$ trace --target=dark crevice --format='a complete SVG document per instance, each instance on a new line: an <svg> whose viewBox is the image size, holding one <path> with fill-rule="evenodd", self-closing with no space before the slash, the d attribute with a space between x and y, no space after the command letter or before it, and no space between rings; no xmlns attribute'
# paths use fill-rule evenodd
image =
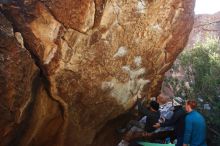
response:
<svg viewBox="0 0 220 146"><path fill-rule="evenodd" d="M37 71L34 79L32 83L31 96L31 101L27 108L25 110L25 114L23 115L26 115L22 122L21 122L16 130L12 140L11 141L7 146L17 146L22 144L20 143L24 135L27 131L31 125L30 126L31 120L33 116L34 104L35 106L37 96L41 86L43 86L44 89L46 89L47 94L50 95L48 90L47 89L48 82L45 78L43 74L39 71ZM60 109L62 109L61 107Z"/></svg>
<svg viewBox="0 0 220 146"><path fill-rule="evenodd" d="M24 134L28 129L30 121L32 118L34 106L38 92L39 88L42 83L41 76L40 72L37 72L36 77L34 79L32 83L32 87L31 92L32 93L31 97L31 101L26 110L25 111L25 115L26 115L22 122L20 123L18 128L16 129L15 134L13 138L9 144L7 145L10 146L16 146L20 145L20 141L22 138Z"/></svg>
<svg viewBox="0 0 220 146"><path fill-rule="evenodd" d="M26 25L29 21L34 19L34 17L30 18L25 17L25 12L19 10L7 9L3 12L12 23L15 31L21 32L22 35L24 40L24 45L29 52L36 64L40 70L40 76L43 84L49 97L53 100L58 103L62 115L63 121L64 119L63 124L61 129L60 136L58 139L59 145L63 145L64 139L66 137L64 137L68 123L68 105L62 98L57 95L57 90L55 86L51 84L48 78L48 73L47 66L44 66L43 62L40 60L40 56L43 56L44 52L40 50L44 50L43 46L40 45L40 40L37 39L30 28ZM38 52L35 51L38 50Z"/></svg>
<svg viewBox="0 0 220 146"><path fill-rule="evenodd" d="M133 111L129 111L120 115L114 119L111 120L106 123L100 130L96 135L94 139L92 144L89 146L97 146L101 145L106 142L106 139L108 139L108 145L117 145L119 143L123 136L123 134L119 134L116 129L119 128L123 128L127 123L129 121L133 119L137 119L136 115L135 117ZM112 135L109 135L110 134Z"/></svg>
<svg viewBox="0 0 220 146"><path fill-rule="evenodd" d="M23 36L25 49L28 51L34 61L36 66L39 68L40 72L40 77L42 81L47 93L51 99L57 102L60 106L61 111L63 115L64 118L65 116L64 111L65 113L65 108L62 102L58 100L52 95L50 87L51 87L50 82L47 77L47 71L43 65L42 61L39 58L36 52L33 51L35 51L34 47L41 47L43 46L39 46L36 41L34 43L34 39L36 39L29 28L26 26L25 25L26 22L24 21L29 21L24 18L26 18L24 12L22 11L15 12L16 16L20 18L14 18L13 12L10 12L14 10L6 9L4 10L2 10L2 12L12 24L15 33L16 32L21 32L22 36ZM19 25L21 24L25 24L23 26ZM31 41L33 42L30 42ZM35 45L37 46L34 46Z"/></svg>
<svg viewBox="0 0 220 146"><path fill-rule="evenodd" d="M38 55L36 55L37 53L32 50L35 50L32 45L31 47L30 44L32 44L32 42L26 43L29 41L27 40L26 39L25 35L34 35L28 32L25 32L24 27L23 29L21 25L20 27L18 23L17 26L15 21L13 17L13 16L10 15L10 12L6 11L3 11L4 15L7 16L8 20L13 23L12 24L12 25L14 32L21 32L22 36L23 36L25 49L28 51L32 59L35 63L35 64L38 68L40 71L40 76L43 81L44 84L46 88L47 93L51 98L50 88L49 90L50 86L50 83L47 77L47 73L45 69L45 65L44 67L43 64L41 60L39 59Z"/></svg>
<svg viewBox="0 0 220 146"><path fill-rule="evenodd" d="M107 0L94 0L95 6L95 10L94 23L92 28L94 29L95 28L99 26L101 21L102 16L107 2Z"/></svg>
<svg viewBox="0 0 220 146"><path fill-rule="evenodd" d="M29 53L30 54L32 59L35 63L35 64L40 70L42 76L43 74L44 76L45 72L41 64L42 64L39 58L36 54L36 53L32 51L35 49L29 49L32 48L27 42L25 37L22 35L24 35L22 29L23 29L22 26L16 25L15 21L13 16L11 16L9 11L11 10L2 10L2 12L7 18L11 23L13 28L14 32L19 32L21 33L24 40L24 44L25 48ZM21 17L20 19L22 19Z"/></svg>

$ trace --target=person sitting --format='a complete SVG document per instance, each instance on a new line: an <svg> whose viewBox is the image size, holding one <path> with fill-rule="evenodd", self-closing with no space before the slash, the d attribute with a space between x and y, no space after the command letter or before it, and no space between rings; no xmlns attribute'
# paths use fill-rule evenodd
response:
<svg viewBox="0 0 220 146"><path fill-rule="evenodd" d="M155 128L171 126L174 126L174 133L177 139L177 143L176 146L182 146L183 144L184 127L185 116L186 114L184 110L183 109L182 104L183 106L183 100L179 97L177 97L173 99L174 111L172 112L174 112L172 116L169 120L164 120L166 121L162 123L158 123L154 125Z"/></svg>
<svg viewBox="0 0 220 146"><path fill-rule="evenodd" d="M150 133L142 134L144 135L143 140L146 141L150 142L163 143L168 136L172 142L175 139L174 130L173 126L167 126L165 127L161 127L155 130L154 132ZM158 122L161 123L165 121L170 120L173 115L173 109L174 109L172 100L170 101L168 96L164 95L165 94L161 94L156 98L159 103L160 103L160 107L159 109L160 113L160 117Z"/></svg>
<svg viewBox="0 0 220 146"><path fill-rule="evenodd" d="M174 107L173 106L173 102L171 101L167 101L169 102L164 103L166 104L160 105L159 112L160 110L160 116L159 123L162 123L166 121L166 120L170 120L173 115L173 111ZM173 126L165 126L167 127L162 127L158 128L155 132L156 133L164 131L171 131L173 130Z"/></svg>

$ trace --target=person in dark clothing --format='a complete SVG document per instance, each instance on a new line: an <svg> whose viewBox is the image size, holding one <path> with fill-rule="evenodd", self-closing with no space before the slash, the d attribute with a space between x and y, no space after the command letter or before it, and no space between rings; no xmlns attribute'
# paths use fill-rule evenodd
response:
<svg viewBox="0 0 220 146"><path fill-rule="evenodd" d="M156 130L156 128L152 126L157 123L160 117L159 106L159 105L156 101L152 101L150 102L150 106L148 110L145 106L143 106L140 99L138 97L137 101L138 107L138 112L143 115L146 116L147 116L146 121L145 127L145 131L149 133L154 132L152 131Z"/></svg>
<svg viewBox="0 0 220 146"><path fill-rule="evenodd" d="M172 119L167 120L163 123L158 123L154 125L155 128L164 127L174 126L174 133L176 137L177 141L177 142L176 146L182 146L183 144L184 131L185 121L186 112L184 110L182 106L183 102L183 100L179 97L175 98L174 99L174 109L173 113L174 112L172 117L170 118Z"/></svg>
<svg viewBox="0 0 220 146"><path fill-rule="evenodd" d="M137 98L137 104L139 116L142 118L138 120L133 120L129 121L125 127L126 128L118 128L117 131L119 133L124 133L130 130L130 131L135 132L133 131L141 132L139 131L151 132L155 130L155 127L154 129L153 124L158 122L158 117L160 117L160 112L158 111L159 107L159 104L155 101L151 101L148 108L145 103L147 103L140 100L142 100L141 98ZM151 118L146 118L146 117L150 117ZM133 128L134 127L136 128Z"/></svg>
<svg viewBox="0 0 220 146"><path fill-rule="evenodd" d="M139 146L138 141L140 140L144 140L144 137L149 135L151 133L155 131L156 129L156 128L152 126L155 125L158 121L160 117L159 107L159 103L155 102L157 101L152 101L151 100L149 109L146 107L141 103L141 99L138 98L137 101L138 106L138 110L139 114L141 114L147 117L146 118L145 130L144 132L136 133L135 138L136 139L131 140L129 146Z"/></svg>
<svg viewBox="0 0 220 146"><path fill-rule="evenodd" d="M120 146L125 144L123 143L130 143L129 146L137 146L138 144L138 140L141 140L150 133L157 129L152 126L157 123L160 117L159 107L159 103L158 103L155 101L151 101L149 105L151 106L148 108L144 105L141 102L141 98L137 98L138 111L142 116L146 116L146 120L145 127L143 131L128 131L125 135L121 142L117 145Z"/></svg>

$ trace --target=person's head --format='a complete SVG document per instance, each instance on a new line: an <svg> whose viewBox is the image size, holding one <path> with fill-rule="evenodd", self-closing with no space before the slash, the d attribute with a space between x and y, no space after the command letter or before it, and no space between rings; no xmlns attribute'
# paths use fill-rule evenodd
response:
<svg viewBox="0 0 220 146"><path fill-rule="evenodd" d="M159 103L158 103L155 101L151 101L150 104L150 109L153 111L158 111L159 109Z"/></svg>
<svg viewBox="0 0 220 146"><path fill-rule="evenodd" d="M186 100L185 108L186 112L190 112L196 108L197 106L197 105L196 101L192 100L188 100L187 102Z"/></svg>
<svg viewBox="0 0 220 146"><path fill-rule="evenodd" d="M167 103L170 99L170 97L166 95L161 93L161 94L157 96L157 102L162 105Z"/></svg>
<svg viewBox="0 0 220 146"><path fill-rule="evenodd" d="M174 107L175 106L183 106L184 104L184 100L180 97L174 97L172 101Z"/></svg>

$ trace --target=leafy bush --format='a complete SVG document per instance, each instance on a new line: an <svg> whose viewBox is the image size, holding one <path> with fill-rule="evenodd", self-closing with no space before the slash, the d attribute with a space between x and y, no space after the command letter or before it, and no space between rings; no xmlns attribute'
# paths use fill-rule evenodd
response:
<svg viewBox="0 0 220 146"><path fill-rule="evenodd" d="M180 96L184 98L191 98L197 100L199 104L199 111L205 116L209 129L208 136L212 136L211 137L213 144L211 145L216 145L213 143L220 143L219 138L220 140L220 134L219 136L220 130L220 53L219 40L215 38L210 38L204 43L200 43L196 44L194 48L186 49L178 58L172 69L173 74L180 72L181 69L183 76L182 80L177 77L170 76L165 79L165 84L173 87L175 96ZM210 104L210 109L208 108Z"/></svg>

